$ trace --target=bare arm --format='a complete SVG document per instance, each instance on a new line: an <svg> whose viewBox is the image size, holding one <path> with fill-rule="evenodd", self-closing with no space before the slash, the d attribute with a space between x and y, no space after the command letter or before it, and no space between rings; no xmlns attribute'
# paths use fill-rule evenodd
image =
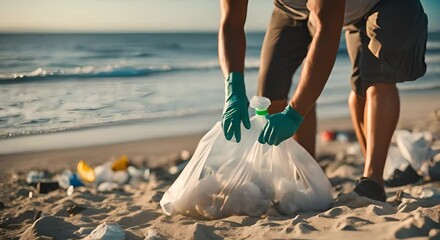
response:
<svg viewBox="0 0 440 240"><path fill-rule="evenodd" d="M339 44L341 31L343 23L345 4L345 0L309 0L307 5L312 16L315 17L317 28L316 33L311 43L308 53L304 62L298 87L289 104L304 117L311 107L316 101L320 95L327 81L334 64Z"/></svg>
<svg viewBox="0 0 440 240"><path fill-rule="evenodd" d="M218 45L219 62L224 76L227 76L231 72L239 72L243 73L244 69L244 64L246 45L244 26L246 18L248 0L221 0L220 3L221 11L221 15L219 33Z"/></svg>

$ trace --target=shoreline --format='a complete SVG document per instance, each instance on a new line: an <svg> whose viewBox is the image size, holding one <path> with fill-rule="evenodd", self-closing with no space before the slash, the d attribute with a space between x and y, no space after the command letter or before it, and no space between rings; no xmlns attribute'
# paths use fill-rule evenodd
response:
<svg viewBox="0 0 440 240"><path fill-rule="evenodd" d="M152 166L167 164L163 158L171 158L183 150L194 151L200 139L218 120L218 116L210 115L196 118L191 117L175 120L150 122L146 123L125 125L117 129L106 127L93 129L81 130L25 137L19 137L0 141L0 173L8 171L30 169L40 166L40 163L50 163L52 169L56 166L60 168L68 166L73 167L76 162L82 159L94 164L104 162L117 155L126 154L135 159L147 159L148 164ZM429 95L406 95L401 97L401 113L397 128L412 128L421 120L426 119L431 115L437 114L440 109L439 97L433 93ZM318 110L318 133L324 130L353 130L351 120L348 116L329 119L320 119ZM178 124L185 127L174 127L174 134L160 135L164 131L169 131L170 124ZM112 139L112 134L121 134L119 139ZM318 153L322 150L318 145ZM148 137L144 136L148 131ZM204 128L207 130L198 130Z"/></svg>

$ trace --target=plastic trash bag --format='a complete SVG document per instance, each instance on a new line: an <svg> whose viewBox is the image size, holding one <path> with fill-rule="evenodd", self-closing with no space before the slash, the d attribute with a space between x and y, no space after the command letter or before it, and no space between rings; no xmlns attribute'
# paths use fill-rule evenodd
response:
<svg viewBox="0 0 440 240"><path fill-rule="evenodd" d="M403 172L408 167L409 163L402 155L400 152L399 148L396 146L390 146L385 164L383 175L383 179L386 180L391 179L394 174L395 170L398 169Z"/></svg>
<svg viewBox="0 0 440 240"><path fill-rule="evenodd" d="M251 129L247 130L242 126L242 139L239 144L225 139L220 122L216 124L201 140L192 158L174 183L166 192L160 202L161 207L167 215L180 214L201 218L214 219L235 215L247 215L257 217L268 213L270 208L275 208L280 214L290 214L300 211L313 211L327 209L331 203L331 184L313 157L292 138L283 142L277 146L263 145L258 142L258 137L267 121L264 115L256 115L251 118ZM260 114L270 105L269 99L262 97L253 97L251 101L251 107L256 108Z"/></svg>
<svg viewBox="0 0 440 240"><path fill-rule="evenodd" d="M432 157L431 145L433 137L431 133L427 132L413 133L406 130L401 129L394 132L397 146L390 146L388 153L387 159L385 164L383 176L384 180L390 179L396 169L403 171L410 165L412 169L419 172L423 172L422 166L429 162Z"/></svg>
<svg viewBox="0 0 440 240"><path fill-rule="evenodd" d="M412 133L406 130L397 130L395 132L397 145L403 157L410 163L412 168L417 171L421 168L423 162L430 160L430 155L431 151L432 134L428 132Z"/></svg>

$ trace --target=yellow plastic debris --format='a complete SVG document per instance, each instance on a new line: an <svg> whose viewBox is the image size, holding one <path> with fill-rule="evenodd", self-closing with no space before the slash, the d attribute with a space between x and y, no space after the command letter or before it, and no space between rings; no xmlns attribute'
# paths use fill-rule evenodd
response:
<svg viewBox="0 0 440 240"><path fill-rule="evenodd" d="M120 157L113 162L111 167L113 171L126 171L128 166L129 159L127 155L121 155Z"/></svg>
<svg viewBox="0 0 440 240"><path fill-rule="evenodd" d="M86 182L93 182L97 179L96 178L93 168L90 167L85 161L81 160L80 160L77 165L77 171L81 179Z"/></svg>

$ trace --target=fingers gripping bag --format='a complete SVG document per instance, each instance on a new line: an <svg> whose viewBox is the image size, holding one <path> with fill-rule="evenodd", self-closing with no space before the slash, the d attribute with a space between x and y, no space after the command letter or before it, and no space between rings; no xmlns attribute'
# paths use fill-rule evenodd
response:
<svg viewBox="0 0 440 240"><path fill-rule="evenodd" d="M332 201L331 192L331 184L313 157L292 138L285 141L276 146L258 143L258 138L266 123L267 109L270 104L270 100L263 97L252 97L250 106L256 109L256 115L251 118L251 128L248 130L241 126L242 137L240 143L226 140L220 121L201 139L191 160L173 184L165 193L160 202L163 211L168 215L181 214L199 218L212 219L224 218L233 215L246 215L256 217L268 214L274 209L281 214L292 214L298 211L316 211L328 209Z"/></svg>

